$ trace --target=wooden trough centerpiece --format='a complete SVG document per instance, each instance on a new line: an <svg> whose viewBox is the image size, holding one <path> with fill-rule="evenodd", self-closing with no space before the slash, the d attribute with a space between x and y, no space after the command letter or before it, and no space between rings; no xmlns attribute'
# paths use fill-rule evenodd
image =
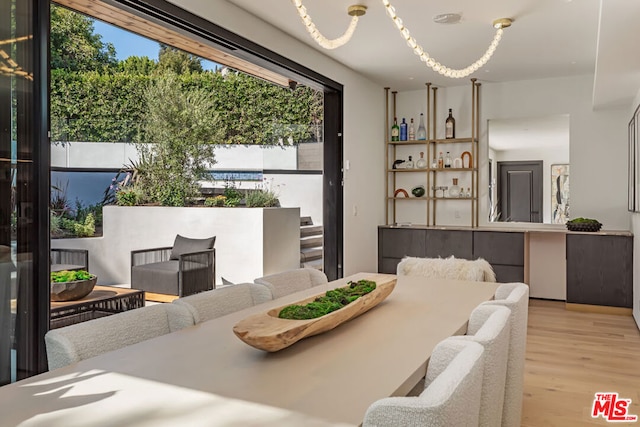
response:
<svg viewBox="0 0 640 427"><path fill-rule="evenodd" d="M237 323L232 330L244 342L258 349L270 352L278 351L287 347L304 338L319 334L330 330L349 320L362 314L374 307L386 298L394 289L396 282L395 276L378 281L374 290L358 298L337 310L316 318L301 320L283 319L278 317L281 310L286 307L293 305L305 305L326 294L319 294L296 302L271 309L265 312L250 316Z"/></svg>

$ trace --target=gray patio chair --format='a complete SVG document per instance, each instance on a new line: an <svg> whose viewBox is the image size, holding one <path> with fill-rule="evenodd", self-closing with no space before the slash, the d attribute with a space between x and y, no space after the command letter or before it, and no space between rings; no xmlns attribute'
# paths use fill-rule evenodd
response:
<svg viewBox="0 0 640 427"><path fill-rule="evenodd" d="M51 271L53 272L65 270L89 270L89 259L88 250L82 249L51 248L50 253Z"/></svg>
<svg viewBox="0 0 640 427"><path fill-rule="evenodd" d="M173 247L164 247L131 251L131 287L153 293L175 295L182 297L215 288L215 237L200 239L187 238L177 234Z"/></svg>

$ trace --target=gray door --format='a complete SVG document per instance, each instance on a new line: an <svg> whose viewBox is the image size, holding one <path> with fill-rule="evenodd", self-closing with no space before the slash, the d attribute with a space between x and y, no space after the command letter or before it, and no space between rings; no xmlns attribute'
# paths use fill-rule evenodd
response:
<svg viewBox="0 0 640 427"><path fill-rule="evenodd" d="M499 199L499 205L501 210L500 221L542 222L542 173L543 161L508 161L497 163L498 185L497 192Z"/></svg>

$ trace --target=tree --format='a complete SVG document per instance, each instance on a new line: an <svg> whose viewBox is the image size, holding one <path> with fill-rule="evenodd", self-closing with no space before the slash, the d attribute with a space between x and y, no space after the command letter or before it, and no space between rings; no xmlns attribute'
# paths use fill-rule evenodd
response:
<svg viewBox="0 0 640 427"><path fill-rule="evenodd" d="M136 184L150 200L166 206L184 206L188 199L198 195L198 181L207 178L207 171L215 162L214 143L220 139L223 131L219 125L219 115L208 92L198 88L184 89L175 74L168 73L158 77L147 89L144 96L147 111L142 120L143 131L137 145L143 164L138 168L139 176Z"/></svg>
<svg viewBox="0 0 640 427"><path fill-rule="evenodd" d="M158 69L164 72L172 72L179 75L182 74L196 72L202 72L203 70L200 58L196 56L170 46L161 44L159 54Z"/></svg>
<svg viewBox="0 0 640 427"><path fill-rule="evenodd" d="M51 30L50 34L51 60L51 69L58 69L63 68L69 71L85 71L100 70L113 67L117 64L115 47L110 43L102 43L100 34L94 34L94 28L92 19L71 10L51 4Z"/></svg>
<svg viewBox="0 0 640 427"><path fill-rule="evenodd" d="M150 75L154 73L157 68L157 63L153 60L146 56L141 57L137 56L131 56L123 60L118 63L118 70L123 73L127 74Z"/></svg>

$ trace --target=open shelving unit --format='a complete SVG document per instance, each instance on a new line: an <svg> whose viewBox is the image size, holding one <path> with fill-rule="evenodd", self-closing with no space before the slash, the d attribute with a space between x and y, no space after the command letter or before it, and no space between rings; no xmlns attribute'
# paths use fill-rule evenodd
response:
<svg viewBox="0 0 640 427"><path fill-rule="evenodd" d="M473 228L478 226L478 146L479 124L479 84L474 77L471 81L471 135L463 138L441 139L436 138L437 88L426 82L427 90L427 110L425 116L426 140L391 141L390 126L392 118L396 116L396 91L391 92L392 96L390 101L390 88L385 88L385 157L386 179L385 206L386 225L392 225L397 223L397 212L400 207L398 202L404 203L408 201L426 203L426 212L425 225L439 225L438 207L444 203L461 203L470 213L470 224ZM397 148L407 146L422 146L426 155L427 167L406 169L402 168L393 169L393 165L397 157L398 152ZM446 147L455 147L469 148L464 152L470 155L467 167L449 168L432 167L432 161L439 152L446 151ZM408 173L422 175L420 185L424 186L426 193L423 197L416 197L411 194L411 189L403 189L408 193L409 197L399 196L395 193L398 189L398 177ZM469 197L449 197L443 189L442 195L436 193L436 189L448 188L452 183L444 180L454 172L467 177ZM460 186L464 195L464 188Z"/></svg>

